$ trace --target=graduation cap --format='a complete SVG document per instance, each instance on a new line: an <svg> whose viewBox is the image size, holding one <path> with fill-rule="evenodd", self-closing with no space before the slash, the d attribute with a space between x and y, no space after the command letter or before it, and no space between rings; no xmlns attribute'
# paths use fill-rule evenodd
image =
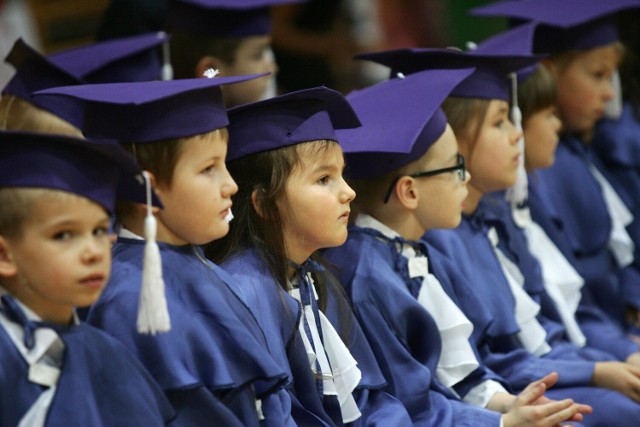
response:
<svg viewBox="0 0 640 427"><path fill-rule="evenodd" d="M474 68L461 68L453 70L430 70L420 71L405 77L391 79L349 94L347 98L360 118L363 127L337 130L338 138L342 141L347 163L348 177L355 179L365 179L379 176L397 169L419 158L438 140L445 130L447 122L446 116L440 107L442 103L458 85L473 74Z"/></svg>
<svg viewBox="0 0 640 427"><path fill-rule="evenodd" d="M54 189L76 194L91 200L113 213L117 199L144 203L146 198L145 187L141 176L142 172L129 153L114 141L94 141L65 136L26 132L0 131L0 187L18 187Z"/></svg>
<svg viewBox="0 0 640 427"><path fill-rule="evenodd" d="M170 31L177 30L188 33L216 37L246 37L271 34L270 6L299 2L303 0L169 0L167 8L167 26Z"/></svg>
<svg viewBox="0 0 640 427"><path fill-rule="evenodd" d="M231 77L222 77L160 81L71 86L49 89L35 93L34 97L47 97L66 98L82 109L84 117L80 128L86 137L115 139L123 143L149 143L162 140L194 136L228 126L229 121L223 102L220 86L245 81L266 74ZM147 188L147 213L144 226L146 240L138 316L138 332L153 334L170 330L170 321L165 297L160 254L156 239L157 223L152 211L149 179L145 175Z"/></svg>
<svg viewBox="0 0 640 427"><path fill-rule="evenodd" d="M114 139L124 143L144 143L203 134L227 126L229 122L223 102L220 86L244 81L266 75L265 74L207 78L182 79L169 81L159 81L68 86L48 89L34 93L34 99L49 98L66 99L82 110L84 118L80 126L85 137Z"/></svg>
<svg viewBox="0 0 640 427"><path fill-rule="evenodd" d="M67 50L52 54L47 57L50 61L59 67L66 70L78 78L90 83L135 82L135 81L170 80L171 76L163 75L169 72L165 69L169 63L168 52L168 34L164 32L154 32L135 36L115 39Z"/></svg>
<svg viewBox="0 0 640 427"><path fill-rule="evenodd" d="M317 87L289 93L266 100L243 105L229 110L229 132L230 136L226 161L231 161L248 155L315 140L331 140L338 141L335 130L360 126L360 121L349 103L341 93L326 87Z"/></svg>
<svg viewBox="0 0 640 427"><path fill-rule="evenodd" d="M360 54L355 58L370 60L381 64L390 67L392 76L411 74L420 71L432 69L455 69L475 67L474 73L453 89L450 95L455 97L510 100L511 86L508 74L534 64L539 61L540 57L528 54L506 55L490 52L463 51L449 48L409 48Z"/></svg>
<svg viewBox="0 0 640 427"><path fill-rule="evenodd" d="M62 99L43 98L33 99L30 95L36 91L59 86L80 85L90 82L101 83L116 81L142 81L160 78L162 65L157 51L158 45L166 43L167 37L165 33L155 33L135 37L120 39L114 41L99 43L46 56L38 52L21 39L17 40L5 60L16 68L16 73L3 90L3 94L13 95L29 102L64 119L78 128L82 120L82 115L76 104Z"/></svg>
<svg viewBox="0 0 640 427"><path fill-rule="evenodd" d="M554 53L575 50L586 50L606 45L618 40L618 33L614 17L617 12L640 7L640 0L617 0L613 1L591 0L570 1L566 0L507 0L471 9L470 14L480 16L497 16L509 18L516 23L524 21L537 21L540 25L536 32L534 44L534 52Z"/></svg>

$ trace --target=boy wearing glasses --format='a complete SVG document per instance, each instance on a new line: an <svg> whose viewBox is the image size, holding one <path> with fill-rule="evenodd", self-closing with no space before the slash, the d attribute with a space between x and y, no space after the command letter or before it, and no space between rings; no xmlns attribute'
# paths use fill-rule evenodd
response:
<svg viewBox="0 0 640 427"><path fill-rule="evenodd" d="M446 260L442 257L432 258L433 252L420 239L429 228L455 228L460 222L469 179L455 136L440 106L452 90L472 73L472 68L454 70L429 70L390 80L354 93L347 97L364 125L360 128L337 131L344 147L348 173L357 196L352 205L358 210L354 223L350 226L348 240L343 246L327 250L324 254L328 261L338 267L337 273L389 385L385 388L405 405L416 426L471 426L554 425L563 421L581 418L581 413L590 409L570 400L552 401L541 398L547 388L555 383L558 375L552 374L531 384L518 397L508 393L502 379L484 368L478 357L471 336L474 327L459 308L449 282L437 280ZM534 401L543 406L532 407Z"/></svg>

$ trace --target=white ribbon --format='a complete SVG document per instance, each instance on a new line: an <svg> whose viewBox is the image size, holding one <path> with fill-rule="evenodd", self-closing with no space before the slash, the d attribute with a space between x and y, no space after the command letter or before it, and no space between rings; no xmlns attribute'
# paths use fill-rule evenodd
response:
<svg viewBox="0 0 640 427"><path fill-rule="evenodd" d="M538 356L541 356L552 350L546 341L546 332L537 320L536 317L540 310L540 306L523 290L524 278L516 265L508 259L498 247L498 238L496 230L492 227L488 233L488 237L492 244L495 254L499 261L504 274L512 292L515 302L515 313L516 321L520 329L518 336L519 341L527 351Z"/></svg>
<svg viewBox="0 0 640 427"><path fill-rule="evenodd" d="M319 319L323 340L321 340L313 310L309 304L303 307L303 315L299 327L299 332L306 350L311 369L315 375L322 378L324 395L336 395L340 404L343 422L348 423L358 419L361 415L352 393L361 380L361 373L357 366L357 363L333 326L323 313L319 311ZM301 301L299 288L293 288L289 293L297 300ZM313 344L309 341L304 329L305 317L311 333ZM319 365L321 372L316 372L316 359ZM313 284L314 298L318 298ZM310 280L314 283L310 275Z"/></svg>
<svg viewBox="0 0 640 427"><path fill-rule="evenodd" d="M585 346L586 339L575 317L576 310L582 297L581 290L584 284L584 280L573 267L540 226L531 219L528 208L514 209L519 217L528 219L517 224L523 228L527 239L529 250L538 261L541 268L546 291L553 301L571 342L579 346Z"/></svg>
<svg viewBox="0 0 640 427"><path fill-rule="evenodd" d="M600 185L603 192L603 196L605 200L612 225L608 245L614 256L620 268L624 267L632 263L634 259L634 253L635 247L634 243L627 232L625 227L633 221L633 216L619 196L611 185L595 166L589 165L591 172Z"/></svg>

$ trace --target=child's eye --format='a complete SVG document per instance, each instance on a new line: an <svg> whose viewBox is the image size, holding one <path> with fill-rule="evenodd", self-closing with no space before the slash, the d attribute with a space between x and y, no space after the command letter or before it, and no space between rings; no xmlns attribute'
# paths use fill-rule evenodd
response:
<svg viewBox="0 0 640 427"><path fill-rule="evenodd" d="M72 237L72 233L69 231L61 231L54 234L53 237L54 240L66 240L71 238Z"/></svg>
<svg viewBox="0 0 640 427"><path fill-rule="evenodd" d="M318 179L317 183L324 185L328 184L330 179L328 175L325 175Z"/></svg>
<svg viewBox="0 0 640 427"><path fill-rule="evenodd" d="M109 235L110 231L108 227L98 227L94 229L93 234L95 236L100 237Z"/></svg>
<svg viewBox="0 0 640 427"><path fill-rule="evenodd" d="M206 167L202 170L202 173L207 174L211 173L214 169L215 167L216 166L212 164Z"/></svg>

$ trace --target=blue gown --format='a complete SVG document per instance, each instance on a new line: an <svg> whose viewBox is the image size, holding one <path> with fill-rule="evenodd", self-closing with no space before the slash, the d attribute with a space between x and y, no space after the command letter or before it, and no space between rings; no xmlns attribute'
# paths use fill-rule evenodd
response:
<svg viewBox="0 0 640 427"><path fill-rule="evenodd" d="M152 426L168 425L175 414L160 388L137 360L117 341L100 331L86 324L64 327L45 324L43 327L54 329L65 346L60 375L53 400L46 416L45 426ZM0 325L0 426L16 426L25 414L46 388L29 381L29 366L4 328Z"/></svg>
<svg viewBox="0 0 640 427"><path fill-rule="evenodd" d="M172 326L171 331L153 336L140 334L136 330L137 309L140 290L142 261L145 241L119 238L113 250L112 276L100 298L90 309L87 321L105 331L119 340L138 357L167 394L178 413L177 425L193 426L206 425L217 419L228 425L287 425L290 421L290 401L282 387L288 380L287 373L269 356L266 340L256 320L246 306L229 288L232 279L219 267L206 260L200 248L193 246L175 246L159 243L163 266L168 308ZM261 399L265 419L260 424L256 407L256 398Z"/></svg>
<svg viewBox="0 0 640 427"><path fill-rule="evenodd" d="M559 380L553 388L546 392L547 396L553 399L571 398L578 402L591 405L595 412L584 417L584 425L611 425L614 419L622 425L633 424L640 414L640 405L620 394L606 389L589 386L595 366L594 362L606 360L607 355L601 352L578 347L564 340L562 334L557 333L547 334L547 342L552 349L541 357L536 356L523 348L517 337L520 330L515 317L515 302L512 292L486 233L491 226L498 226L492 211L487 205L492 199L484 197L472 216L464 215L460 226L454 230L433 230L426 233L425 237L428 242L455 262L445 266L443 273L447 275L456 295L467 295L466 299L460 299L461 309L474 323L474 338L483 361L490 369L507 380L515 390L521 390L529 383L555 371L559 376ZM488 324L476 314L482 305L491 313L491 320ZM548 319L539 319L544 327ZM532 290L525 281L525 290ZM557 324L552 330L558 330Z"/></svg>
<svg viewBox="0 0 640 427"><path fill-rule="evenodd" d="M234 289L248 305L257 318L267 338L272 356L283 368L292 373L293 383L289 392L295 396L291 400L298 405L293 416L300 425L340 425L341 423L326 410L316 387L316 382L312 377L307 355L302 345L298 331L301 312L300 304L284 290L273 278L265 262L252 250L246 250L233 256L221 265L236 280ZM353 393L362 417L347 425L358 426L372 425L397 426L411 425L411 420L402 404L381 390L386 384L366 341L356 321L352 317L345 322L337 313L336 295L329 295L329 302L325 314L340 334L343 325L351 325L348 335L347 347L357 362L362 375L361 381ZM296 413L304 418L296 418Z"/></svg>
<svg viewBox="0 0 640 427"><path fill-rule="evenodd" d="M417 285L408 278L407 266L395 248L395 242L391 246L378 238L376 231L351 225L347 242L340 247L326 250L324 254L328 261L336 266L339 278L350 300L355 314L363 328L382 370L389 382L385 389L404 403L416 426L499 426L500 414L462 402L436 380L434 373L440 356L441 341L437 325L431 316L417 300ZM480 367L457 385L456 392L463 397L469 389L487 379L496 377ZM430 262L430 270L439 268Z"/></svg>
<svg viewBox="0 0 640 427"><path fill-rule="evenodd" d="M537 171L535 176L530 179L530 190L529 203L532 217L545 231L567 258L575 260L575 268L584 279L585 283L595 300L610 318L624 327L624 308L626 304L640 308L640 271L636 263L620 268L608 246L612 223L601 188L588 166L594 164L597 168L599 162L592 149L573 136L564 135L556 151L556 161L551 168Z"/></svg>
<svg viewBox="0 0 640 427"><path fill-rule="evenodd" d="M636 270L640 268L640 123L634 114L633 108L629 103L625 103L621 117L616 120L602 120L596 125L594 137L592 143L596 160L595 164L607 179L625 203L627 207L634 215L634 221L626 227L627 231L635 244L634 265ZM636 290L634 301L639 301L640 285L628 291ZM626 280L634 280L633 276ZM623 274L629 274L626 270Z"/></svg>
<svg viewBox="0 0 640 427"><path fill-rule="evenodd" d="M498 224L499 246L511 261L517 265L525 279L525 287L530 296L540 304L542 323L549 336L557 335L563 338L567 338L562 326L562 321L553 301L545 291L544 282L541 271L536 259L530 252L524 230L516 225L511 214L510 208L504 200L502 192L485 198L491 198L491 203L483 203L491 213L491 217L494 224ZM629 339L620 325L612 321L595 302L588 288L582 288L582 298L575 314L577 320L591 350L601 351L620 360L624 360L631 354L638 351L638 345ZM574 266L576 260L568 259ZM601 356L606 359L607 354Z"/></svg>

